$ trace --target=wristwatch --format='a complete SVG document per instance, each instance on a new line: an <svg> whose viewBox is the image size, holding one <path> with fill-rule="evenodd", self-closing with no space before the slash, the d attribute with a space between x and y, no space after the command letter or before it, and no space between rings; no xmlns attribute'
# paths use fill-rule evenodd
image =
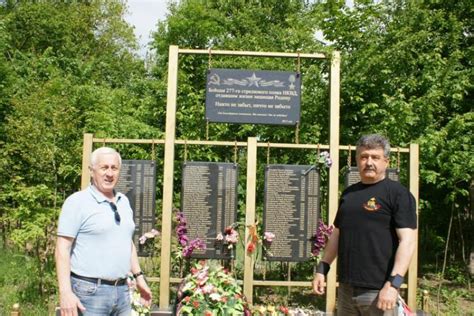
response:
<svg viewBox="0 0 474 316"><path fill-rule="evenodd" d="M142 275L144 275L143 271L139 271L139 272L133 274L133 276L135 279Z"/></svg>
<svg viewBox="0 0 474 316"><path fill-rule="evenodd" d="M398 274L389 277L388 280L389 281L391 286L396 289L400 289L401 285L403 284L404 278L404 277Z"/></svg>

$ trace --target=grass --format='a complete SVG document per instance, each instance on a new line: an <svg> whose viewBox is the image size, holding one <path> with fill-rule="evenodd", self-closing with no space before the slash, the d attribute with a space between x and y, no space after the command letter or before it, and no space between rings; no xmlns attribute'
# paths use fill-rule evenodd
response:
<svg viewBox="0 0 474 316"><path fill-rule="evenodd" d="M21 316L44 316L51 315L56 301L54 294L49 297L44 297L39 294L38 284L39 284L37 269L37 262L36 258L29 257L7 249L0 247L0 307L1 315L10 315L12 308L15 303L20 303Z"/></svg>

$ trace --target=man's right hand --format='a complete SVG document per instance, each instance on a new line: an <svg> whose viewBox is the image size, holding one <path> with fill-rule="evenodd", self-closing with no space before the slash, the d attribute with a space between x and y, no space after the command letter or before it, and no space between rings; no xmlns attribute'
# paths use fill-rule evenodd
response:
<svg viewBox="0 0 474 316"><path fill-rule="evenodd" d="M315 294L319 295L323 295L325 292L326 283L325 281L325 277L324 275L320 273L316 273L312 283L313 291Z"/></svg>
<svg viewBox="0 0 474 316"><path fill-rule="evenodd" d="M78 314L78 308L82 313L86 310L76 295L72 292L69 292L65 294L60 294L60 306L61 316L77 316Z"/></svg>

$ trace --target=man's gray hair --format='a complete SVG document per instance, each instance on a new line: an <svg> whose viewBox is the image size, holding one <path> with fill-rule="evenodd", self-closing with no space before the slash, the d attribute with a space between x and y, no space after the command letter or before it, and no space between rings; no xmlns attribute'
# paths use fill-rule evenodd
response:
<svg viewBox="0 0 474 316"><path fill-rule="evenodd" d="M90 167L94 167L96 164L98 160L99 156L104 155L110 154L114 154L118 156L119 162L120 167L122 163L122 160L120 155L115 149L108 147L100 147L92 152L90 159Z"/></svg>
<svg viewBox="0 0 474 316"><path fill-rule="evenodd" d="M359 149L359 148L363 147L365 148L372 149L376 149L380 148L383 149L385 158L389 158L390 152L390 144L388 139L381 135L377 134L372 134L368 135L365 135L360 138L357 143L357 154Z"/></svg>

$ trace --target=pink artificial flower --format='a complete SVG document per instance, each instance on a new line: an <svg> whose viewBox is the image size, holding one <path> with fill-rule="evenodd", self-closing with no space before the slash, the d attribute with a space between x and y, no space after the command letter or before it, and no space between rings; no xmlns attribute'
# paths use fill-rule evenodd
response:
<svg viewBox="0 0 474 316"><path fill-rule="evenodd" d="M226 235L225 239L227 243L234 244L238 242L238 236L239 238L238 232L233 229L232 229L230 233L231 234Z"/></svg>
<svg viewBox="0 0 474 316"><path fill-rule="evenodd" d="M156 235L150 231L151 232L146 232L143 236L147 237L145 238L150 238L150 239L155 237Z"/></svg>
<svg viewBox="0 0 474 316"><path fill-rule="evenodd" d="M274 240L275 236L275 234L271 232L265 232L264 235L264 240L270 243Z"/></svg>
<svg viewBox="0 0 474 316"><path fill-rule="evenodd" d="M145 243L147 239L146 235L147 234L143 235L140 237L139 238L139 242L141 245L145 244Z"/></svg>

